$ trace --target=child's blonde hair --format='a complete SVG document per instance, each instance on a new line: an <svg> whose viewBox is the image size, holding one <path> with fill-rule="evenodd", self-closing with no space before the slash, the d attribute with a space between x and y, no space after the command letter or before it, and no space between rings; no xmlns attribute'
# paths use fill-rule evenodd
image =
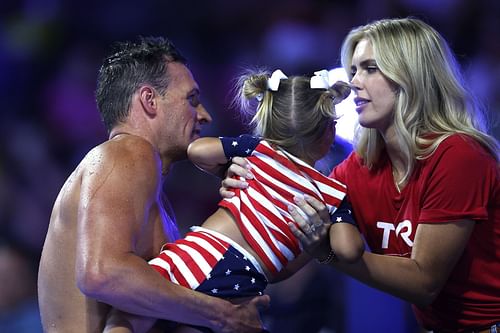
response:
<svg viewBox="0 0 500 333"><path fill-rule="evenodd" d="M266 71L257 71L244 74L238 80L236 101L241 110L252 117L251 123L254 127L254 134L263 138L279 146L298 157L312 157L314 146L322 137L329 124L337 118L334 105L339 103L349 95L351 90L348 84L340 81L323 89L311 88L310 83L311 77L303 76L294 76L280 80L276 91L270 90L267 85L271 74ZM258 105L252 108L251 100L257 100Z"/></svg>

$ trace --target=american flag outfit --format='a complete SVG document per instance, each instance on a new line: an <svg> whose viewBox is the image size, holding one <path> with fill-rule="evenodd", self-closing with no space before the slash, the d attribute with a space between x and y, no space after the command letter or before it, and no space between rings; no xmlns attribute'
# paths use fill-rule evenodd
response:
<svg viewBox="0 0 500 333"><path fill-rule="evenodd" d="M166 279L182 286L214 296L230 298L261 295L268 283L260 266L256 259L243 248L229 238L215 231L195 226L184 238L165 245L159 256L149 261L150 265L163 275Z"/></svg>
<svg viewBox="0 0 500 333"><path fill-rule="evenodd" d="M327 205L333 222L355 223L348 206L344 206L346 192L346 188L343 184L323 175L299 159L282 150L273 148L268 142L249 135L243 135L236 138L221 137L225 153L229 159L235 156L246 156L255 177L249 181L249 188L242 190L236 190L234 198L222 200L218 205L228 209L235 218L242 233L246 240L272 274L277 273L302 252L301 245L289 229L287 222L294 222L287 210L287 205L294 205L293 197L304 193L319 199ZM261 295L268 283L257 260L243 248L227 237L214 231L199 227L193 227L191 231L182 239L166 244L158 257L148 262L167 279L180 285L215 296L224 297L239 297Z"/></svg>
<svg viewBox="0 0 500 333"><path fill-rule="evenodd" d="M289 222L295 223L289 214L287 206L294 205L293 196L307 194L325 203L330 213L332 223L343 222L356 224L345 199L347 186L322 174L298 158L279 148L275 148L267 141L248 135L242 135L237 138L221 138L227 157L240 156L247 156L247 160L251 167L254 179L247 180L249 187L243 190L236 189L234 197L222 200L219 205L230 210L235 218L244 237L271 273L275 274L285 267L287 263L296 258L302 251L300 244L288 227Z"/></svg>

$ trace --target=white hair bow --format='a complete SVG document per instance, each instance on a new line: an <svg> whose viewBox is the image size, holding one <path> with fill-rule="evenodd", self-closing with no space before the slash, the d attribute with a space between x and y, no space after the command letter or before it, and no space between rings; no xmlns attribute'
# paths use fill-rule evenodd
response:
<svg viewBox="0 0 500 333"><path fill-rule="evenodd" d="M268 80L268 89L272 91L277 91L280 83L280 80L289 78L279 69L278 69L274 71L271 76Z"/></svg>
<svg viewBox="0 0 500 333"><path fill-rule="evenodd" d="M331 79L329 74L330 74L328 70L321 70L319 71L314 72L314 77L313 75L310 79L310 88L313 89L329 89L333 83L334 82L330 82Z"/></svg>

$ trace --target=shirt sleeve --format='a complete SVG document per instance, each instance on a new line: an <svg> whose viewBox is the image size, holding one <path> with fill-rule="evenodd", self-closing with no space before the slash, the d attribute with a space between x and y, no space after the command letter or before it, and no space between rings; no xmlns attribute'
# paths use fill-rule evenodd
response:
<svg viewBox="0 0 500 333"><path fill-rule="evenodd" d="M219 137L223 146L224 153L227 159L230 160L236 156L245 157L250 156L253 151L261 140L261 138L247 134L243 134L237 137Z"/></svg>
<svg viewBox="0 0 500 333"><path fill-rule="evenodd" d="M432 158L432 173L425 184L425 188L419 222L427 223L455 221L465 219L480 221L488 219L488 203L492 201L492 197L498 184L498 174L493 157L486 152L484 148L470 138L465 138L461 136L447 138L434 154Z"/></svg>
<svg viewBox="0 0 500 333"><path fill-rule="evenodd" d="M332 223L348 223L353 225L357 225L357 224L352 213L352 209L351 205L347 199L345 198L341 203L339 207L330 215L330 219Z"/></svg>

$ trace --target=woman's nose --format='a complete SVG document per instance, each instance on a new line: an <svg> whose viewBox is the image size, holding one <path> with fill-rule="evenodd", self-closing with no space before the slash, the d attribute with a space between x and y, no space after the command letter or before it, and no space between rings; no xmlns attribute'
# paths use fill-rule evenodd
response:
<svg viewBox="0 0 500 333"><path fill-rule="evenodd" d="M360 83L357 72L351 79L349 83L352 90L354 90L354 92L357 92L357 90L361 89L360 87Z"/></svg>

